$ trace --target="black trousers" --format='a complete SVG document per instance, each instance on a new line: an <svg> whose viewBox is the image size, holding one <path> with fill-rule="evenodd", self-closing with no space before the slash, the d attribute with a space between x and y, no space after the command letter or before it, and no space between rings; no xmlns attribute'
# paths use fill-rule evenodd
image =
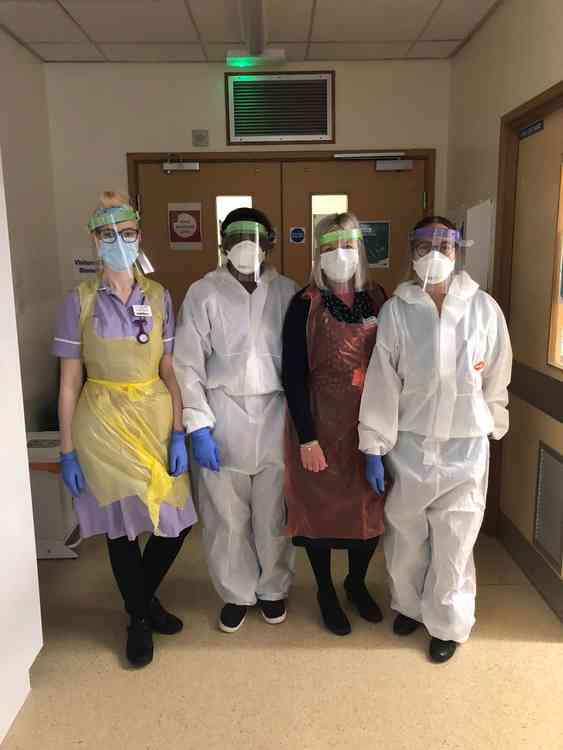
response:
<svg viewBox="0 0 563 750"><path fill-rule="evenodd" d="M182 531L178 537L172 538L151 535L142 554L138 540L130 541L126 536L113 539L107 538L107 542L111 566L127 612L134 617L146 618L148 614L148 606L178 554L190 530L188 527Z"/></svg>

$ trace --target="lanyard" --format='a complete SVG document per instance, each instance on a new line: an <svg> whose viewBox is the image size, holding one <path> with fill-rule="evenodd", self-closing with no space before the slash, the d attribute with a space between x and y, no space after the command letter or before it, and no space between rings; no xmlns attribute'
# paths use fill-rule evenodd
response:
<svg viewBox="0 0 563 750"><path fill-rule="evenodd" d="M145 318L141 317L134 316L134 323L139 326L139 331L136 337L137 342L141 344L146 344L150 341L150 337L146 330L146 322ZM146 305L146 298L144 294L142 300L142 305ZM130 308L132 312L133 312L133 308Z"/></svg>

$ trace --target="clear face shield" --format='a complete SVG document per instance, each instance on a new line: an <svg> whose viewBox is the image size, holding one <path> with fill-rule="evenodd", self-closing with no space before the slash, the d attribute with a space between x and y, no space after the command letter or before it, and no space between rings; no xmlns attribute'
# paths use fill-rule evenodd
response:
<svg viewBox="0 0 563 750"><path fill-rule="evenodd" d="M413 267L418 278L419 283L425 291L433 290L447 292L454 276L465 269L466 248L474 243L462 239L459 231L442 226L430 225L418 229L410 234L413 263Z"/></svg>
<svg viewBox="0 0 563 750"><path fill-rule="evenodd" d="M319 245L315 261L314 276L318 278L321 274L324 279L330 286L337 285L349 285L354 279L358 289L358 279L365 281L366 258L362 232L359 228L333 229L321 235L318 241Z"/></svg>
<svg viewBox="0 0 563 750"><path fill-rule="evenodd" d="M88 227L95 237L98 256L103 266L117 273L127 273L133 278L135 265L145 274L155 272L152 264L140 246L141 234L138 226L139 214L129 206L120 206L106 209L97 209L91 218Z"/></svg>
<svg viewBox="0 0 563 750"><path fill-rule="evenodd" d="M258 284L260 281L266 256L273 244L267 229L260 223L249 220L243 220L230 223L224 231L222 242L222 250L230 271L239 281Z"/></svg>

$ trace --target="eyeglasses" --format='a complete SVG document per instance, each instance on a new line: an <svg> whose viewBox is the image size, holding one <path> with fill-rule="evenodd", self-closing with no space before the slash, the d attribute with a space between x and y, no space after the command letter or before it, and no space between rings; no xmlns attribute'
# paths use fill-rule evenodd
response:
<svg viewBox="0 0 563 750"><path fill-rule="evenodd" d="M456 244L454 241L447 240L439 242L436 242L421 240L414 242L414 254L418 257L423 257L432 251L438 251L444 255L451 256L455 254Z"/></svg>
<svg viewBox="0 0 563 750"><path fill-rule="evenodd" d="M118 235L126 243L133 243L139 238L139 230L132 228L127 228L117 231L111 228L103 228L97 232L98 237L104 242L111 244L116 242Z"/></svg>

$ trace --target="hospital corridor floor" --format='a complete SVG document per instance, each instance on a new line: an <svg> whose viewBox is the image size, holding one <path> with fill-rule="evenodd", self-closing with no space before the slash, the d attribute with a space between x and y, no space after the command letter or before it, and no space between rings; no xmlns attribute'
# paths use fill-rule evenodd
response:
<svg viewBox="0 0 563 750"><path fill-rule="evenodd" d="M141 672L127 668L123 653L126 622L110 571L103 538L83 543L79 561L49 561L39 563L46 645L31 671L32 692L0 750L266 750L300 750L385 748L391 750L519 750L561 750L563 746L563 627L497 540L482 535L476 553L479 586L477 623L470 641L445 665L431 664L427 658L428 635L421 629L406 639L393 636L381 548L372 564L368 582L384 608L385 620L377 626L361 620L347 606L354 633L341 639L321 629L312 578L302 549L298 551L296 578L285 624L268 626L254 609L241 630L232 636L219 633L216 622L220 604L209 582L198 529L187 541L160 594L164 604L185 619L185 630L176 637L155 636L155 661ZM341 583L346 573L346 553L337 552L334 560L341 599L344 603Z"/></svg>

